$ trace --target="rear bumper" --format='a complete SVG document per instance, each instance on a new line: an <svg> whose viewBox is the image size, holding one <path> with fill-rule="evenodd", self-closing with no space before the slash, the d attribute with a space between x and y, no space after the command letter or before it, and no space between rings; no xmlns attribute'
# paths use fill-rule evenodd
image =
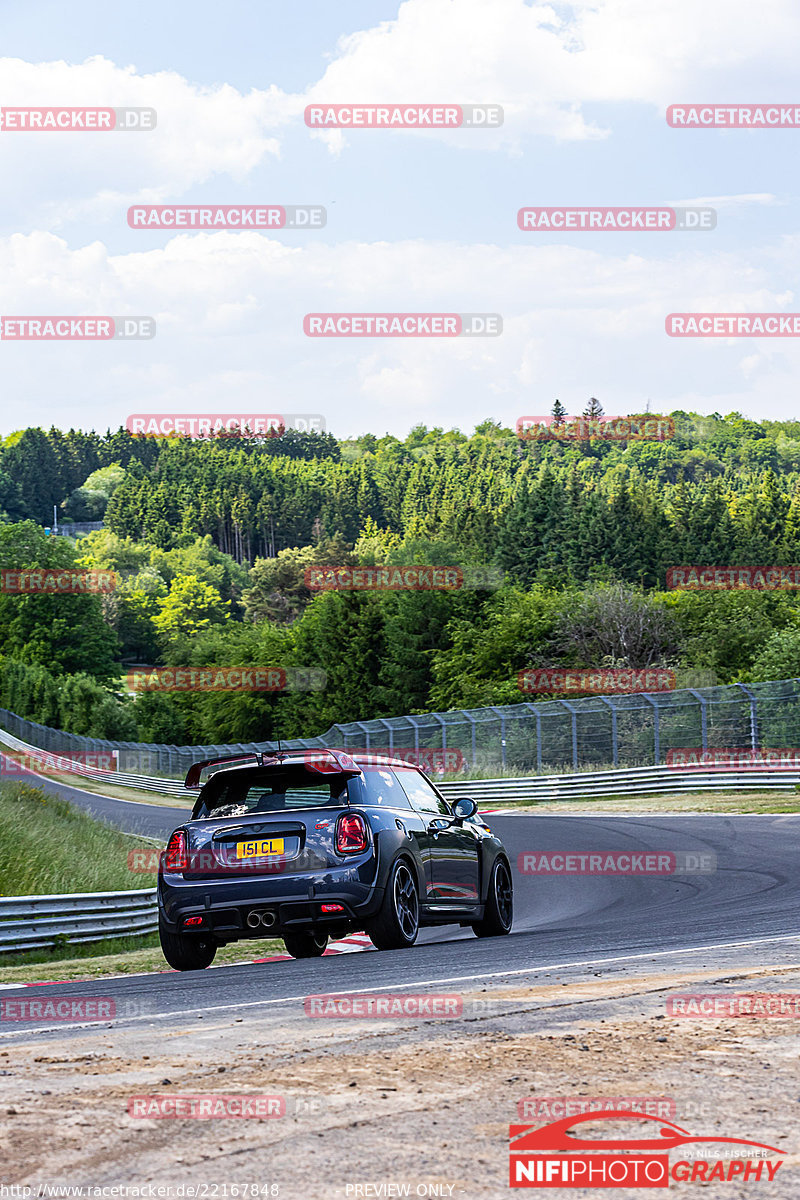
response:
<svg viewBox="0 0 800 1200"><path fill-rule="evenodd" d="M372 881L360 878L362 868L352 867L326 872L321 876L302 876L274 878L267 880L185 880L178 876L160 876L158 883L159 920L167 931L210 935L221 941L280 936L285 932L316 928L321 930L363 927L363 922L377 912L383 897L383 890ZM254 912L274 917L274 921L252 927L247 922L248 915ZM322 913L322 904L339 904L343 911L332 913ZM187 927L184 923L188 917L203 917L202 924ZM374 864L370 864L369 876L373 874Z"/></svg>

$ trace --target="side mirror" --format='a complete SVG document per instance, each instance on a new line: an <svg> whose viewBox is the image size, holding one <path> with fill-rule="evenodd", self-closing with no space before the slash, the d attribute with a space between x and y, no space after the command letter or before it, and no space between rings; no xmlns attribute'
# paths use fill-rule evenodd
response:
<svg viewBox="0 0 800 1200"><path fill-rule="evenodd" d="M477 805L474 799L467 797L461 797L454 805L453 809L454 817L458 822L462 822L472 816L477 812Z"/></svg>

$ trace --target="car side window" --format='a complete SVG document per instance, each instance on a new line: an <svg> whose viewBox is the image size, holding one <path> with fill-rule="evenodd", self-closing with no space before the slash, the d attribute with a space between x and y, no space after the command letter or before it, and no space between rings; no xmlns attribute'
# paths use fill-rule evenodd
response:
<svg viewBox="0 0 800 1200"><path fill-rule="evenodd" d="M401 769L394 771L411 803L414 808L420 812L450 817L451 813L449 806L443 799L439 797L429 783L417 771Z"/></svg>
<svg viewBox="0 0 800 1200"><path fill-rule="evenodd" d="M363 798L359 801L367 806L374 806L409 809L410 805L404 789L400 785L393 771L387 768L365 769L363 776Z"/></svg>

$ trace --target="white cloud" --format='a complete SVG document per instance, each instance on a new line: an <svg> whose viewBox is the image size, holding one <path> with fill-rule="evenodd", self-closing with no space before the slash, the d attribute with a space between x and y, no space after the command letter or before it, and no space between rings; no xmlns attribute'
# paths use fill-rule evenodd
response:
<svg viewBox="0 0 800 1200"><path fill-rule="evenodd" d="M0 164L5 220L27 226L36 221L54 228L78 217L108 217L136 202L162 202L184 194L192 186L222 175L239 182L269 157L278 156L280 146L275 133L298 110L298 102L276 88L244 95L231 86L197 87L173 71L139 75L133 67L123 67L97 56L77 65L60 62L29 63L18 59L0 59L4 105L11 107L127 106L156 108L158 119L156 130L132 132L0 132Z"/></svg>
<svg viewBox="0 0 800 1200"><path fill-rule="evenodd" d="M607 137L614 123L607 108L600 117L592 106L620 102L644 104L662 110L668 103L701 99L790 100L794 94L800 8L793 0L703 0L577 0L573 3L527 3L523 0L404 0L395 18L341 38L323 75L300 94L273 87L244 94L228 84L199 87L173 70L146 74L99 56L77 63L0 59L4 104L18 106L114 105L154 107L159 114L156 131L136 133L0 133L0 191L6 223L15 228L42 226L56 230L77 219L113 219L133 202L173 202L218 176L240 183L279 155L288 128L308 144L322 137L336 153L356 137L374 137L375 133L314 132L302 126L302 109L311 102L408 100L503 104L506 120L499 130L382 131L381 138L441 138L468 148L495 147L516 153L532 133L566 141ZM674 137L698 140L703 132L677 132Z"/></svg>
<svg viewBox="0 0 800 1200"><path fill-rule="evenodd" d="M609 132L583 109L595 103L638 102L661 108L679 101L791 100L795 93L796 49L800 32L800 9L793 0L702 0L580 0L562 4L528 3L523 0L404 0L395 19L341 39L331 65L306 95L310 102L440 101L503 104L507 121L499 132L458 131L412 132L415 137L440 137L463 144L516 145L523 135L542 134L565 140L596 138ZM346 141L364 134L320 133L337 153ZM384 136L404 136L393 129Z"/></svg>
<svg viewBox="0 0 800 1200"><path fill-rule="evenodd" d="M702 196L677 200L667 200L667 204L674 207L711 206L718 210L725 209L739 210L751 207L772 207L785 205L787 201L780 199L772 193L742 193L742 194L708 196Z"/></svg>
<svg viewBox="0 0 800 1200"><path fill-rule="evenodd" d="M589 393L599 395L608 411L632 411L649 395L654 410L686 405L686 379L705 410L740 408L754 415L791 415L796 409L793 375L800 364L800 348L794 340L680 340L666 337L663 320L670 311L788 311L796 304L792 286L800 268L800 238L786 238L774 249L756 252L676 251L672 258L615 257L611 241L607 252L562 246L500 246L412 242L289 247L256 234L219 233L175 236L161 249L115 256L96 243L74 250L55 235L39 233L0 240L0 310L5 314L150 314L158 320L158 335L151 341L94 345L2 342L6 430L24 422L101 427L121 423L131 411L202 411L323 412L335 432L404 430L417 421L467 427L492 414L511 424L522 413L546 411L557 395L570 411L580 411ZM420 339L310 339L302 333L302 316L308 311L499 311L506 321L500 338Z"/></svg>

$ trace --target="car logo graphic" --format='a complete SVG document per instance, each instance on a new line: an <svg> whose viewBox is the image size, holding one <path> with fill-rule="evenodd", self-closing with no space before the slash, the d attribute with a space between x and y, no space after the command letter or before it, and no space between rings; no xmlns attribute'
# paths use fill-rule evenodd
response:
<svg viewBox="0 0 800 1200"><path fill-rule="evenodd" d="M510 1187L579 1188L604 1188L669 1187L671 1181L707 1183L716 1180L747 1182L761 1179L764 1172L771 1182L782 1163L766 1158L766 1153L785 1154L780 1148L748 1139L715 1136L695 1136L673 1122L628 1110L614 1110L570 1116L543 1126L510 1125ZM651 1122L657 1126L656 1137L583 1138L571 1129L586 1122L602 1121ZM671 1166L668 1152L682 1146L701 1143L721 1143L752 1148L762 1152L760 1156L729 1153L727 1157L680 1159Z"/></svg>
<svg viewBox="0 0 800 1200"><path fill-rule="evenodd" d="M621 1110L598 1113L587 1113L564 1118L558 1121L538 1128L524 1125L510 1125L513 1152L526 1152L542 1150L569 1151L602 1150L612 1151L633 1149L655 1151L669 1150L685 1144L707 1142L726 1143L752 1146L778 1153L786 1153L778 1148L750 1140L717 1136L695 1136L673 1123L661 1118ZM625 1120L650 1121L660 1126L658 1137L628 1140L612 1139L587 1139L571 1136L568 1131L571 1127L588 1121L596 1122L600 1120Z"/></svg>

